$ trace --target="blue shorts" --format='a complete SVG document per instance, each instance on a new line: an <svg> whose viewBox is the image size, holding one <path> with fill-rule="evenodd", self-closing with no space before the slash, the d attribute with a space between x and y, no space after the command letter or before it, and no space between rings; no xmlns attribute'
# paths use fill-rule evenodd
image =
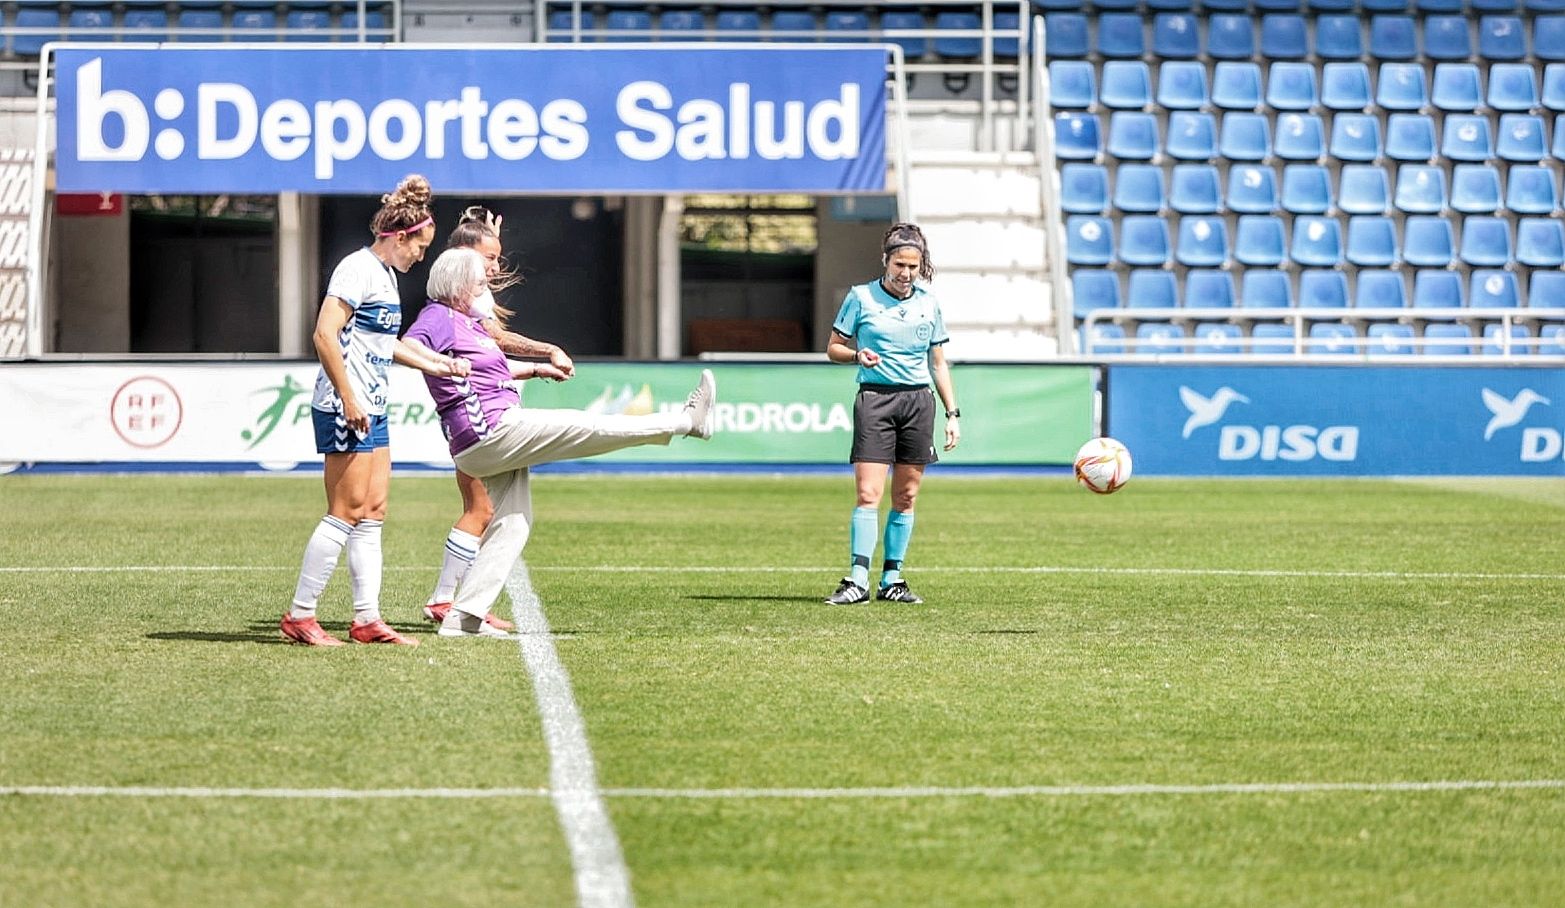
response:
<svg viewBox="0 0 1565 908"><path fill-rule="evenodd" d="M388 418L384 414L370 416L369 431L366 435L361 436L349 428L340 413L312 408L312 417L318 454L339 453L362 453L389 446Z"/></svg>

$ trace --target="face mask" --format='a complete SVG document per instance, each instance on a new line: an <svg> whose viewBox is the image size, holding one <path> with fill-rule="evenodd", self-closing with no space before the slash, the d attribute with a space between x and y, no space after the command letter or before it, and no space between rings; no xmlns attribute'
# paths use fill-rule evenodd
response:
<svg viewBox="0 0 1565 908"><path fill-rule="evenodd" d="M493 318L495 309L495 300L491 291L486 287L479 296L475 297L469 304L472 314L481 318Z"/></svg>

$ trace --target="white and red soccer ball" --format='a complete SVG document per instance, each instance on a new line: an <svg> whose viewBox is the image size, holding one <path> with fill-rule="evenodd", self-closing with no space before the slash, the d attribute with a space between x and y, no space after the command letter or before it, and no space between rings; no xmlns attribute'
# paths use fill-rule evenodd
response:
<svg viewBox="0 0 1565 908"><path fill-rule="evenodd" d="M1074 461L1074 474L1078 482L1087 489L1098 494L1110 494L1123 487L1132 476L1132 461L1130 453L1124 445L1113 438L1099 437L1088 441L1078 451Z"/></svg>

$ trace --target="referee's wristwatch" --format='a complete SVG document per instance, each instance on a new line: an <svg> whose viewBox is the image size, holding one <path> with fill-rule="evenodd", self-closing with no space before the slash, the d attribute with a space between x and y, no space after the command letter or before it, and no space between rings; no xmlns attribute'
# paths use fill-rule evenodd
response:
<svg viewBox="0 0 1565 908"><path fill-rule="evenodd" d="M961 414L960 408L945 411L945 415L947 419L955 418L959 418Z"/></svg>

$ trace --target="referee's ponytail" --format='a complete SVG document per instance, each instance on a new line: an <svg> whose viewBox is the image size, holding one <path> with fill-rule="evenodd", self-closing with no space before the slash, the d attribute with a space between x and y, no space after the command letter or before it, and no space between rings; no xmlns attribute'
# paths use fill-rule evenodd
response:
<svg viewBox="0 0 1565 908"><path fill-rule="evenodd" d="M931 281L935 274L935 269L931 260L926 239L919 227L911 223L901 222L892 225L883 238L883 264L888 261L891 254L899 248L913 248L919 251L921 258L918 275L920 279L926 282Z"/></svg>

